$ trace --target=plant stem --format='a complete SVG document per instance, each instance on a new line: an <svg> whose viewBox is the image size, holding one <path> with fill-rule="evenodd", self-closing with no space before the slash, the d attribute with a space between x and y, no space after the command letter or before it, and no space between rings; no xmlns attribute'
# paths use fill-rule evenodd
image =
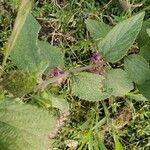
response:
<svg viewBox="0 0 150 150"><path fill-rule="evenodd" d="M44 90L48 85L57 81L61 78L66 78L73 74L78 73L83 71L92 69L93 68L99 67L103 67L104 63L103 60L102 62L95 64L89 65L84 67L72 69L67 71L60 75L56 77L43 81L39 84L38 89L40 89Z"/></svg>

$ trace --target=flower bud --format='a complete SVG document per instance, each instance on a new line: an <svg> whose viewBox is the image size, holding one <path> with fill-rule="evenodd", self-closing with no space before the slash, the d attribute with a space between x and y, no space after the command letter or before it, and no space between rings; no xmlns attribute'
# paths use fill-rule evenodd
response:
<svg viewBox="0 0 150 150"><path fill-rule="evenodd" d="M61 68L56 68L51 72L50 73L50 77L57 77L65 73L64 72ZM58 85L60 85L64 84L64 83L66 79L62 78L59 78L57 81Z"/></svg>
<svg viewBox="0 0 150 150"><path fill-rule="evenodd" d="M65 72L63 70L59 68L55 68L51 73L50 71L50 76L53 77L57 77Z"/></svg>
<svg viewBox="0 0 150 150"><path fill-rule="evenodd" d="M91 62L95 64L98 63L101 59L102 61L102 55L98 52L94 52L96 53L93 53L91 58Z"/></svg>

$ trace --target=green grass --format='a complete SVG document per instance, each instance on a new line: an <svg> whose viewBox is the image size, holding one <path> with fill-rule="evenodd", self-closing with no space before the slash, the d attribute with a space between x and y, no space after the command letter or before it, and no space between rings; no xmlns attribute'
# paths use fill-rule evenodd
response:
<svg viewBox="0 0 150 150"><path fill-rule="evenodd" d="M93 150L99 149L102 150L105 145L108 150L113 150L114 146L113 133L118 136L125 150L148 150L150 146L150 126L149 122L150 118L150 111L149 113L150 105L148 101L137 101L129 95L129 97L113 99L108 102L91 103L82 101L68 94L69 89L67 87L59 88L53 87L53 92L58 94L65 92L65 95L70 103L71 113L70 119L62 129L58 135L54 143L54 147L62 150L68 149L65 143L66 140L71 139L78 141L79 145L79 149L83 150L85 149L92 150L92 144L93 142L95 147ZM111 25L115 24L123 19L128 17L129 14L123 11L119 5L115 0L110 1L106 0L40 0L35 3L32 13L41 24L42 28L39 34L39 38L62 48L66 57L66 65L68 68L72 67L76 67L80 65L86 65L89 61L89 57L93 51L96 51L95 45L87 32L84 21L88 18L96 18L103 21L108 24ZM0 2L0 9L1 7L0 18L0 64L2 63L3 53L7 42L12 30L14 21L18 7L19 0L8 0L4 2ZM131 0L134 4L143 2L143 6L135 9L131 12L134 14L145 9L146 13L145 19L150 17L150 0ZM124 117L124 113L122 110L127 107L129 115L128 118ZM117 122L118 130L114 131L113 123L114 119ZM119 122L119 117L123 118L123 122Z"/></svg>

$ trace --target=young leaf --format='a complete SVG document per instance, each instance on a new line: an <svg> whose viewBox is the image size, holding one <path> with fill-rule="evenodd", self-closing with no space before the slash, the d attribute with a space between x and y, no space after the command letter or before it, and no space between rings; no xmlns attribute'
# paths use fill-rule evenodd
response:
<svg viewBox="0 0 150 150"><path fill-rule="evenodd" d="M20 8L18 12L17 18L16 19L13 31L8 43L7 48L5 52L5 56L3 61L3 65L5 65L7 59L13 49L16 44L16 42L18 39L19 34L23 27L27 17L30 11L32 6L33 0L22 0Z"/></svg>
<svg viewBox="0 0 150 150"><path fill-rule="evenodd" d="M123 150L123 147L118 138L119 137L116 137L115 142L115 150Z"/></svg>
<svg viewBox="0 0 150 150"><path fill-rule="evenodd" d="M69 110L69 105L66 99L58 97L55 97L51 95L49 95L49 97L52 103L52 107L57 108L63 112L68 112Z"/></svg>
<svg viewBox="0 0 150 150"><path fill-rule="evenodd" d="M62 67L60 68L64 67L64 56L61 50L58 48L51 45L47 42L41 41L38 40L38 46L40 49L41 57L41 61L43 61L47 62L47 66L46 70L49 71L57 67Z"/></svg>
<svg viewBox="0 0 150 150"><path fill-rule="evenodd" d="M78 98L83 99L89 101L98 101L108 98L108 94L103 92L102 90L104 77L103 77L99 75L85 72L81 72L83 73L80 73L72 78L72 87L71 85L72 90L72 94L75 96L80 97Z"/></svg>
<svg viewBox="0 0 150 150"><path fill-rule="evenodd" d="M135 94L129 93L127 96L131 99L132 99L136 101L141 101L145 102L149 100L147 99L141 94Z"/></svg>
<svg viewBox="0 0 150 150"><path fill-rule="evenodd" d="M150 100L150 79L146 81L140 85L138 85L138 88L140 92L143 96L149 100Z"/></svg>
<svg viewBox="0 0 150 150"><path fill-rule="evenodd" d="M134 16L120 23L113 28L99 44L98 46L99 50L103 55L106 60L113 63L118 61L123 58L126 54L128 50L132 45L136 38L141 28L144 16L144 13L140 13L140 14Z"/></svg>
<svg viewBox="0 0 150 150"><path fill-rule="evenodd" d="M29 105L17 102L11 99L12 100L6 100L1 102L0 105L0 149L5 150L20 150L18 149L25 150L37 150L48 149L49 147L49 141L48 136L49 132L53 129L56 122L55 118L51 115L48 114L48 112L42 110L34 106Z"/></svg>
<svg viewBox="0 0 150 150"><path fill-rule="evenodd" d="M101 22L96 20L90 19L88 19L85 21L87 30L90 32L91 37L95 40L100 40L104 38L109 31L110 31L111 27L106 24L103 22Z"/></svg>
<svg viewBox="0 0 150 150"><path fill-rule="evenodd" d="M22 28L18 34L11 52L11 58L13 62L18 68L23 70L27 70L31 72L35 72L39 71L40 67L40 52L37 46L37 41L38 33L40 29L40 25L38 23L31 14L29 14L26 19L24 24Z"/></svg>
<svg viewBox="0 0 150 150"><path fill-rule="evenodd" d="M137 84L141 84L145 82L146 80L150 79L150 70L148 62L141 56L136 54L132 54L125 58L124 62L125 68L126 71L132 80Z"/></svg>
<svg viewBox="0 0 150 150"><path fill-rule="evenodd" d="M113 70L109 70L106 74L106 78L105 83L106 89L110 89L108 88L112 89L112 91L111 95L116 96L123 96L125 95L133 89L133 84L131 80L128 76L126 72L124 70L120 69L111 69Z"/></svg>

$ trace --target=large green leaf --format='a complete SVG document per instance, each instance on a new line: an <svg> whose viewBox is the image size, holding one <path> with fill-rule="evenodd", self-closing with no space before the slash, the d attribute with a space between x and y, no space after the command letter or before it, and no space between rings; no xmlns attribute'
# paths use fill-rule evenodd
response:
<svg viewBox="0 0 150 150"><path fill-rule="evenodd" d="M40 48L41 56L41 62L43 61L47 62L47 66L46 70L49 71L52 69L54 69L56 67L64 67L64 55L61 50L61 49L58 48L49 44L48 42L40 41L38 39L38 47Z"/></svg>
<svg viewBox="0 0 150 150"><path fill-rule="evenodd" d="M38 33L40 29L40 25L38 23L31 14L29 14L17 38L11 53L11 57L13 61L13 62L18 68L26 71L35 72L39 72L39 74L44 70L46 69L48 71L56 67L63 67L64 65L63 53L62 52L60 49L50 45L48 42L40 41L38 39Z"/></svg>
<svg viewBox="0 0 150 150"><path fill-rule="evenodd" d="M128 50L132 45L136 38L141 28L144 16L144 13L140 13L140 14L134 16L120 23L113 28L99 44L98 46L99 50L103 55L107 62L108 61L113 63L116 62L121 59L125 56Z"/></svg>
<svg viewBox="0 0 150 150"><path fill-rule="evenodd" d="M142 84L137 86L139 87L138 88L140 92L143 96L149 100L150 100L150 79L146 81Z"/></svg>
<svg viewBox="0 0 150 150"><path fill-rule="evenodd" d="M136 54L132 54L134 55L128 55L130 56L126 57L124 61L125 69L128 74L133 81L137 84L141 84L145 82L146 80L150 79L150 70L148 62L141 56Z"/></svg>
<svg viewBox="0 0 150 150"><path fill-rule="evenodd" d="M104 77L99 75L85 72L81 72L83 73L80 73L72 78L72 94L80 98L81 99L89 101L97 101L102 100L108 98L108 94L103 92L102 90Z"/></svg>
<svg viewBox="0 0 150 150"><path fill-rule="evenodd" d="M11 52L11 58L13 62L19 69L28 70L31 72L34 72L39 71L40 67L40 51L37 46L37 43L38 33L40 29L40 25L38 23L30 13L27 17L25 22L17 37ZM44 59L43 61L45 61Z"/></svg>
<svg viewBox="0 0 150 150"><path fill-rule="evenodd" d="M111 27L106 24L103 22L102 22L95 20L92 19L88 19L85 21L87 29L90 33L91 37L95 40L100 40L106 36L109 31L110 31Z"/></svg>
<svg viewBox="0 0 150 150"><path fill-rule="evenodd" d="M54 117L48 114L48 112L42 110L34 106L29 105L20 103L15 101L11 99L12 100L6 100L1 102L0 105L0 149L3 150L41 150L48 149L49 145L49 141L48 136L49 132L53 129L56 122Z"/></svg>
<svg viewBox="0 0 150 150"><path fill-rule="evenodd" d="M19 34L23 27L27 17L32 7L33 1L34 0L22 0L21 3L17 16L14 26L13 31L8 42L8 43L4 56L3 65L5 65L6 61L12 50L16 44L16 42L18 39Z"/></svg>
<svg viewBox="0 0 150 150"><path fill-rule="evenodd" d="M108 88L112 89L112 91L111 95L116 96L123 96L125 95L133 89L133 84L131 79L130 79L125 71L121 69L111 69L113 70L109 70L106 74L106 78L105 83L106 89L110 89Z"/></svg>

